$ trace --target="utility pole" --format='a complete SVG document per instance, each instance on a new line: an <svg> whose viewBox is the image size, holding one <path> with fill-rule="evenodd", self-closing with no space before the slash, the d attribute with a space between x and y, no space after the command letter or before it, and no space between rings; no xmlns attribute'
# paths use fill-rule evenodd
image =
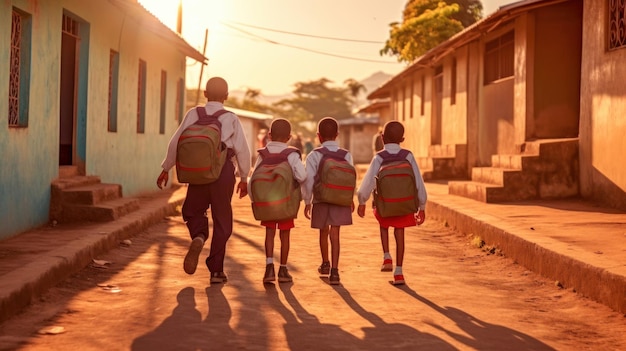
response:
<svg viewBox="0 0 626 351"><path fill-rule="evenodd" d="M198 86L196 94L196 100L195 105L198 105L199 103L200 92L202 79L204 67L206 65L203 63L201 63L200 73L199 77ZM205 58L206 56L206 49L208 38L208 29L209 28L205 29L205 36L204 41L203 52L202 53Z"/></svg>

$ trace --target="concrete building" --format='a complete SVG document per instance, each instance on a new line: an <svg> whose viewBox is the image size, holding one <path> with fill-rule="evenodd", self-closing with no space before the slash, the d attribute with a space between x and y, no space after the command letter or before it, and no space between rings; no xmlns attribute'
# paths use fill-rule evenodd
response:
<svg viewBox="0 0 626 351"><path fill-rule="evenodd" d="M426 179L471 179L449 182L449 192L489 202L511 201L535 198L563 198L580 195L619 208L626 208L626 168L622 167L626 142L622 138L626 128L616 117L623 112L624 87L616 83L623 74L620 69L621 49L608 49L606 44L611 38L624 35L619 15L625 5L609 1L553 0L525 0L506 5L428 52L369 95L369 99L389 98L393 119L404 122L407 132L404 145L415 153ZM623 8L609 10L610 6Z"/></svg>
<svg viewBox="0 0 626 351"><path fill-rule="evenodd" d="M0 111L5 111L5 124L0 129L0 148L4 154L0 176L0 239L46 223L51 219L62 221L68 219L68 211L90 220L92 215L78 204L94 207L98 202L106 203L97 210L113 212L114 217L132 209L134 204L122 198L155 190L155 181L166 145L184 113L186 59L205 62L206 58L134 0L107 0L99 1L57 0L51 1L15 0L0 2L0 23L4 28L0 35L0 70L9 73L0 75ZM64 193L70 187L88 189L89 196L75 192L71 195ZM63 197L77 206L70 209ZM103 218L102 213L92 218Z"/></svg>

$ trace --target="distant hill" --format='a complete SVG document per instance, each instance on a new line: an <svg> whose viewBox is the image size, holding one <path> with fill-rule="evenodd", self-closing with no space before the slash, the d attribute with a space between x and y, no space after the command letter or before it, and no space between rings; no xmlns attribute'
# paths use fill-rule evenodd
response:
<svg viewBox="0 0 626 351"><path fill-rule="evenodd" d="M366 89L366 91L361 93L357 98L356 105L359 106L365 104L367 101L366 96L375 90L391 78L394 76L392 75L379 71L359 81ZM259 102L268 105L270 105L281 100L290 98L292 94L287 92L286 94L276 95L265 95L261 94L258 99ZM241 90L234 90L229 92L229 96L234 97L240 100L245 96L245 91Z"/></svg>

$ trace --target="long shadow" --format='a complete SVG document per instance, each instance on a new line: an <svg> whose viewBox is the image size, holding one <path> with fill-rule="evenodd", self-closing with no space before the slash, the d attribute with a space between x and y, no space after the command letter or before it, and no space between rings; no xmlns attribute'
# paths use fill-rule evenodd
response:
<svg viewBox="0 0 626 351"><path fill-rule="evenodd" d="M181 290L177 296L178 305L173 309L171 316L167 318L154 330L146 334L135 339L132 344L131 350L135 351L154 350L197 350L198 346L193 335L198 331L201 324L201 313L197 310L194 296L195 292L194 288L190 287L186 287Z"/></svg>
<svg viewBox="0 0 626 351"><path fill-rule="evenodd" d="M272 305L279 313L285 321L284 327L286 339L290 350L334 350L338 349L345 350L363 350L361 340L353 335L343 330L337 325L321 323L317 317L304 309L291 291L292 284L283 284L278 285L283 293L288 304L293 308L294 313L279 300L277 288L271 284L266 284L266 292L270 299Z"/></svg>
<svg viewBox="0 0 626 351"><path fill-rule="evenodd" d="M339 287L334 289L351 308L366 320L372 324L372 327L363 328L365 336L359 349L364 350L383 350L381 349L414 351L427 350L435 350L439 351L456 350L456 348L437 336L427 333L421 332L414 328L405 324L399 323L387 323L381 317L374 313L366 310L358 303L346 289Z"/></svg>
<svg viewBox="0 0 626 351"><path fill-rule="evenodd" d="M441 307L412 290L408 285L396 287L405 292L410 296L433 309L454 322L466 334L460 334L446 329L442 326L427 322L431 326L446 333L448 335L458 341L476 350L499 350L516 351L539 350L555 350L555 349L536 339L528 335L510 328L500 325L492 324L479 319L466 312L454 307Z"/></svg>

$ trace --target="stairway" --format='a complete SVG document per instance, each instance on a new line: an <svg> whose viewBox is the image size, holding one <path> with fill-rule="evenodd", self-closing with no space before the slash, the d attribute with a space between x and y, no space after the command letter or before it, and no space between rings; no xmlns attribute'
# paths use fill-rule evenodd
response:
<svg viewBox="0 0 626 351"><path fill-rule="evenodd" d="M535 199L551 199L573 197L579 194L578 138L568 139L548 139L527 142L521 146L516 154L504 155L491 155L491 167L472 167L471 181L449 181L448 186L449 194L462 196L488 203L508 202Z"/></svg>
<svg viewBox="0 0 626 351"><path fill-rule="evenodd" d="M51 189L50 221L60 223L85 222L85 221L100 222L113 221L139 208L139 199L122 197L122 185L102 183L99 176L84 176L79 174L77 166L60 166L59 177L52 182Z"/></svg>
<svg viewBox="0 0 626 351"><path fill-rule="evenodd" d="M419 157L417 160L422 176L425 181L436 180L468 179L467 165L467 147L463 144L454 144L452 145L433 145L429 146L428 157Z"/></svg>

